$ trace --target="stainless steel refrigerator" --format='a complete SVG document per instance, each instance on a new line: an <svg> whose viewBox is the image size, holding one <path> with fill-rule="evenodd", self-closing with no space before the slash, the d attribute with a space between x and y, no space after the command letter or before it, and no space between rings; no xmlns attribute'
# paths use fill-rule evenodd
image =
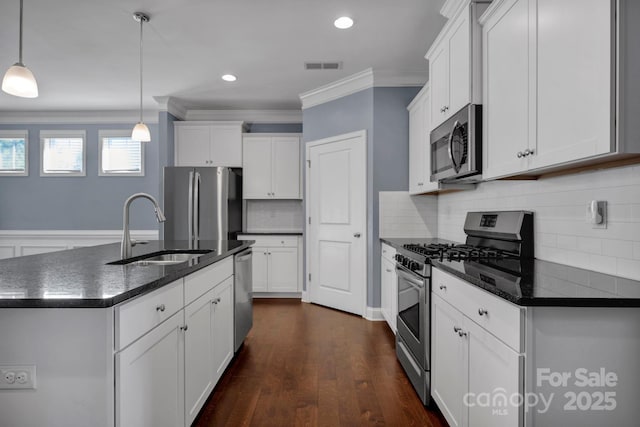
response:
<svg viewBox="0 0 640 427"><path fill-rule="evenodd" d="M164 167L164 212L167 219L164 223L164 240L187 240L190 247L197 247L198 240L235 240L238 233L242 231L242 182L241 169L222 167Z"/></svg>

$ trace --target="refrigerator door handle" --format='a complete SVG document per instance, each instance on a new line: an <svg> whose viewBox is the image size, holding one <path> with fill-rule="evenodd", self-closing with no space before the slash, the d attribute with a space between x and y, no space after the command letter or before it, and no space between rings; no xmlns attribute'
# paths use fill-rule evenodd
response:
<svg viewBox="0 0 640 427"><path fill-rule="evenodd" d="M192 248L193 239L194 233L194 223L193 219L194 213L194 208L193 204L194 200L193 194L194 180L194 173L192 170L189 174L189 179L188 202L188 231L189 247Z"/></svg>
<svg viewBox="0 0 640 427"><path fill-rule="evenodd" d="M201 176L199 172L195 172L194 197L194 217L193 221L194 225L193 239L197 248L197 243L199 240L199 232L200 220L199 216L200 210L200 192Z"/></svg>

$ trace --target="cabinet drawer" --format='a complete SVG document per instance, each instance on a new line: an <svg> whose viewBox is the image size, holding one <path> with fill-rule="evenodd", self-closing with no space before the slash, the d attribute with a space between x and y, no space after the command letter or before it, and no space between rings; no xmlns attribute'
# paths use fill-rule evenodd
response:
<svg viewBox="0 0 640 427"><path fill-rule="evenodd" d="M184 289L185 301L185 305L187 305L227 278L233 275L233 257L230 256L210 266L195 272L185 277Z"/></svg>
<svg viewBox="0 0 640 427"><path fill-rule="evenodd" d="M178 280L155 291L149 294L144 295L118 306L115 311L116 350L122 349L167 319L180 310L183 306L183 279Z"/></svg>
<svg viewBox="0 0 640 427"><path fill-rule="evenodd" d="M455 307L466 316L504 342L513 349L519 352L523 351L523 336L521 332L524 324L524 309L510 303L456 277L434 267L432 271L432 292Z"/></svg>
<svg viewBox="0 0 640 427"><path fill-rule="evenodd" d="M238 237L239 240L255 240L254 247L298 247L298 236L271 235L267 236L261 235L243 235Z"/></svg>
<svg viewBox="0 0 640 427"><path fill-rule="evenodd" d="M392 262L392 263L396 263L394 257L396 253L396 249L393 247L385 243L381 243L381 253L382 257Z"/></svg>

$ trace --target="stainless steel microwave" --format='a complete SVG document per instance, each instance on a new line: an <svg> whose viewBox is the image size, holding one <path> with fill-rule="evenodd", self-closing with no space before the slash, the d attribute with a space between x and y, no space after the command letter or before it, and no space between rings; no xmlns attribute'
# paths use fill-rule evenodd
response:
<svg viewBox="0 0 640 427"><path fill-rule="evenodd" d="M469 104L455 114L445 122L432 131L430 135L431 165L431 181L452 181L477 175L482 173L482 134L481 130L482 118L482 106L477 104Z"/></svg>

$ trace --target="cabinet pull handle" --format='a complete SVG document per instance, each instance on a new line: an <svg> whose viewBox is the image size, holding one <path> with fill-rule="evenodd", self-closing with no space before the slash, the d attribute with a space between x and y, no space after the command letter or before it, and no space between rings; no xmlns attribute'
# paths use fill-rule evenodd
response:
<svg viewBox="0 0 640 427"><path fill-rule="evenodd" d="M165 306L164 304L161 304L156 307L156 311L164 312L166 307Z"/></svg>
<svg viewBox="0 0 640 427"><path fill-rule="evenodd" d="M487 310L483 308L479 308L478 313L481 316L483 316L489 313L488 312Z"/></svg>
<svg viewBox="0 0 640 427"><path fill-rule="evenodd" d="M460 327L454 326L454 333L458 333L459 335L459 332L463 329Z"/></svg>
<svg viewBox="0 0 640 427"><path fill-rule="evenodd" d="M188 325L185 324L184 326L180 327L180 330L183 331L187 331L188 329Z"/></svg>
<svg viewBox="0 0 640 427"><path fill-rule="evenodd" d="M464 337L468 334L467 333L461 330L458 333L458 334L460 337Z"/></svg>
<svg viewBox="0 0 640 427"><path fill-rule="evenodd" d="M421 182L418 182L417 184L418 186L422 186L425 184Z"/></svg>
<svg viewBox="0 0 640 427"><path fill-rule="evenodd" d="M446 290L446 286L444 285L440 285L439 288L441 290Z"/></svg>
<svg viewBox="0 0 640 427"><path fill-rule="evenodd" d="M219 297L214 299L213 298L212 303L217 305L221 300L221 298Z"/></svg>

